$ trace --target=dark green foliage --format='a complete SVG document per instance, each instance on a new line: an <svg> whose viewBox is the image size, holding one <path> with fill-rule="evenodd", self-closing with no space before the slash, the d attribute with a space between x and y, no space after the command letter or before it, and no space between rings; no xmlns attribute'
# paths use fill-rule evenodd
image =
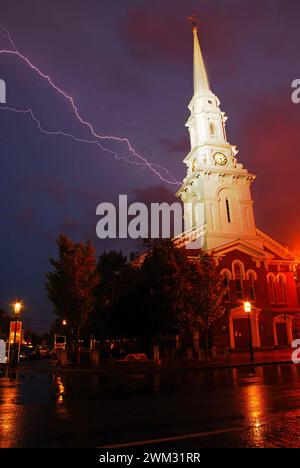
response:
<svg viewBox="0 0 300 468"><path fill-rule="evenodd" d="M0 338L7 340L9 334L10 324L11 319L7 313L2 309L0 309Z"/></svg>
<svg viewBox="0 0 300 468"><path fill-rule="evenodd" d="M49 259L54 270L46 274L47 278L46 287L49 299L53 304L55 308L55 313L62 319L66 319L68 323L78 334L82 326L86 321L95 305L95 296L94 291L99 282L99 275L96 269L96 263L94 250L90 243L74 243L65 236L61 235L57 241L59 255L57 260Z"/></svg>
<svg viewBox="0 0 300 468"><path fill-rule="evenodd" d="M216 319L223 314L224 310L222 304L223 294L222 283L210 256L203 253L194 262L188 259L184 250L178 249L171 240L151 242L148 246L149 250L139 264L129 262L119 253L115 252L105 253L99 258L98 269L101 279L97 292L96 307L89 322L89 332L103 338L114 337L142 337L153 341L162 335L173 335L185 332L203 331L207 334Z"/></svg>

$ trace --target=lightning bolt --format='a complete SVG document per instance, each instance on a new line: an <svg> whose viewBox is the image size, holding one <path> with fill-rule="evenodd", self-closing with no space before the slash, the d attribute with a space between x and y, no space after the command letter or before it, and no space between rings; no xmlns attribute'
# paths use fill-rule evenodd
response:
<svg viewBox="0 0 300 468"><path fill-rule="evenodd" d="M144 166L144 163L142 162L127 159L125 156L121 156L115 151L105 147L96 139L90 140L78 137L71 133L58 130L56 131L49 130L44 128L40 120L34 113L32 109L18 109L5 106L0 106L0 110L7 111L23 115L29 115L34 122L41 133L48 136L60 136L69 138L76 142L89 144L96 145L99 149L112 155L116 159L125 161L130 164L137 166ZM152 166L158 170L164 171L171 180L172 181L168 183L176 183L176 182L171 173L165 168L155 163L151 163Z"/></svg>
<svg viewBox="0 0 300 468"><path fill-rule="evenodd" d="M33 113L31 109L24 110L20 109L15 109L4 107L0 109L14 111L21 114L29 114L43 134L54 135L59 135L71 138L75 141L97 145L101 150L110 153L117 159L121 159L134 164L135 162L124 157L118 156L117 152L109 149L99 142L108 141L112 141L125 144L130 153L141 162L137 164L145 166L153 173L163 181L173 185L180 185L168 170L157 164L149 162L144 156L138 153L127 137L122 137L111 135L102 135L97 132L94 127L93 124L82 117L76 104L74 98L56 84L51 77L43 72L25 56L18 50L9 32L2 26L0 26L0 31L2 36L9 40L12 49L4 49L0 50L0 55L6 55L15 57L22 61L41 78L48 82L51 87L69 103L77 119L82 126L86 127L94 138L94 140L90 140L79 138L72 134L58 131L57 132L45 130L42 126L40 121ZM161 172L162 170L165 175L164 176Z"/></svg>

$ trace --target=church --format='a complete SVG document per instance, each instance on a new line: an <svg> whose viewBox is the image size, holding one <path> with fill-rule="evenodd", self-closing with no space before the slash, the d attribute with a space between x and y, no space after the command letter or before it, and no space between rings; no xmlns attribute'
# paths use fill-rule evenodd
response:
<svg viewBox="0 0 300 468"><path fill-rule="evenodd" d="M226 288L225 302L226 308L225 314L215 325L213 331L213 344L218 348L236 350L248 348L251 333L253 346L258 349L263 349L290 346L294 338L300 337L300 299L297 293L298 280L297 273L300 263L300 258L256 227L251 188L256 176L248 171L238 159L236 146L229 143L226 132L226 114L221 110L219 98L212 92L198 38L197 23L193 22L194 51L194 95L189 105L190 116L186 125L190 135L191 149L184 161L187 167L187 174L177 195L185 203L202 205L205 220L200 227L196 220L190 219L191 230L175 239L178 247L186 247L189 258L197 258L197 249L188 249L188 243L197 236L203 236L203 249L213 256L216 265ZM251 302L250 323L244 308L245 301Z"/></svg>

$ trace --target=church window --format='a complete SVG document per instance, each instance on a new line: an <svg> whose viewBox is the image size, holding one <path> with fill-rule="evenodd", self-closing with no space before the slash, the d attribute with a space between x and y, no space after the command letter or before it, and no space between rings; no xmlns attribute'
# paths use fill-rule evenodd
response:
<svg viewBox="0 0 300 468"><path fill-rule="evenodd" d="M216 127L214 123L210 123L210 132L211 136L215 136L216 134Z"/></svg>
<svg viewBox="0 0 300 468"><path fill-rule="evenodd" d="M285 277L282 276L284 275L278 275L277 279L276 298L276 303L279 304L285 304L286 302L285 280Z"/></svg>
<svg viewBox="0 0 300 468"><path fill-rule="evenodd" d="M248 274L248 283L249 297L250 301L254 301L253 302L256 300L255 285L255 280L256 278L254 272L250 271Z"/></svg>
<svg viewBox="0 0 300 468"><path fill-rule="evenodd" d="M268 295L270 304L274 304L276 303L275 290L275 278L273 274L269 274L268 277Z"/></svg>
<svg viewBox="0 0 300 468"><path fill-rule="evenodd" d="M225 302L230 302L230 282L231 276L229 271L225 270L221 273L221 274L223 278L223 287L225 292L224 297Z"/></svg>
<svg viewBox="0 0 300 468"><path fill-rule="evenodd" d="M243 300L244 298L243 278L243 272L242 265L239 261L235 261L233 264L233 269L235 284L235 291L237 300Z"/></svg>
<svg viewBox="0 0 300 468"><path fill-rule="evenodd" d="M222 124L223 136L226 141L227 138L225 126L223 121Z"/></svg>
<svg viewBox="0 0 300 468"><path fill-rule="evenodd" d="M231 221L231 217L230 204L229 199L226 199L226 210L228 224L229 223L233 222Z"/></svg>

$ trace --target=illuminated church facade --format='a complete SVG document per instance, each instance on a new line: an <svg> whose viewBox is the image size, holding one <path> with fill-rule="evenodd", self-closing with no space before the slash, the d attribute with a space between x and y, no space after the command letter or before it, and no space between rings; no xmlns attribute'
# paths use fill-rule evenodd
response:
<svg viewBox="0 0 300 468"><path fill-rule="evenodd" d="M255 178L237 159L237 147L229 143L226 133L226 115L221 111L219 99L211 90L198 38L197 25L193 24L194 48L194 95L189 105L191 115L186 125L190 133L191 149L184 161L187 167L187 174L177 195L182 201L190 206L201 205L204 216L201 226L197 224L199 220L193 218L194 209L187 213L191 227L190 234L181 236L176 242L180 246L188 243L193 233L203 237L203 249L213 256L227 291L225 297L226 311L223 317L215 324L213 332L213 344L220 348L229 347L234 350L247 348L249 344L249 336L248 317L244 310L244 301L250 301L252 306L250 317L253 345L257 348L269 348L289 346L295 337L300 337L300 307L297 292L297 270L300 264L300 259L295 255L256 227L251 190L251 186ZM187 249L187 255L191 258L197 258L197 249Z"/></svg>

